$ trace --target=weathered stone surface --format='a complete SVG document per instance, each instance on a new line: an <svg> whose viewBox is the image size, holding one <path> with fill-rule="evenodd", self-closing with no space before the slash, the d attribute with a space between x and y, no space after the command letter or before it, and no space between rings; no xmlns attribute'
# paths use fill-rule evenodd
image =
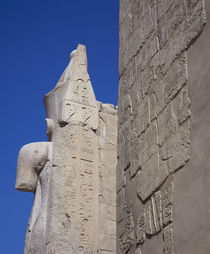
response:
<svg viewBox="0 0 210 254"><path fill-rule="evenodd" d="M164 245L163 246L163 250L164 254L174 254L174 249L173 232L173 228L171 223L170 225L164 228L163 233L163 241Z"/></svg>
<svg viewBox="0 0 210 254"><path fill-rule="evenodd" d="M32 211L28 225L25 244L25 253L44 253L46 243L47 239L46 235L48 230L47 225L48 204L49 198L49 186L52 164L52 152L53 147L51 142L41 142L39 143L33 143L25 145L20 151L18 159L17 175L16 182L16 186L15 186L17 190L34 192L35 196Z"/></svg>
<svg viewBox="0 0 210 254"><path fill-rule="evenodd" d="M70 58L70 62L66 69L59 80L55 88L50 93L46 95L44 100L47 113L51 119L57 118L57 121L62 124L71 123L82 124L86 125L91 128L97 129L98 125L98 113L96 101L95 97L87 70L87 63L86 48L81 45L79 45L77 49L71 53ZM55 111L56 115L52 112Z"/></svg>
<svg viewBox="0 0 210 254"><path fill-rule="evenodd" d="M38 176L47 162L49 158L48 159L49 144L46 142L41 142L39 143L34 143L28 144L22 147L19 153L18 159L17 172L16 184L15 188L18 190L34 192L36 191L36 188Z"/></svg>
<svg viewBox="0 0 210 254"><path fill-rule="evenodd" d="M130 249L133 244L134 244L135 238L135 228L133 214L131 209L126 209L125 214L125 216L121 222L118 227L118 231L117 232L119 237L117 243L119 245L118 247L121 251L121 253L127 253Z"/></svg>
<svg viewBox="0 0 210 254"><path fill-rule="evenodd" d="M54 145L53 154L53 162L51 181L51 188L49 210L49 227L47 247L48 252L68 253L70 250L74 253L83 253L89 251L96 252L98 248L98 210L99 204L98 197L99 193L98 186L98 166L99 162L98 145L98 138L92 129L98 129L98 112L97 105L90 81L87 71L87 63L86 50L84 46L79 45L76 51L72 52L70 57L71 61L62 75L55 88L50 93L45 96L45 105L50 118L55 122L55 128L52 135L52 140ZM50 115L52 109L57 107L57 115ZM92 232L96 233L95 237Z"/></svg>
<svg viewBox="0 0 210 254"><path fill-rule="evenodd" d="M116 149L117 137L117 111L113 105L97 102L94 95L87 69L86 46L78 45L77 49L71 53L70 62L54 89L44 97L44 101L47 113L47 134L50 142L34 143L24 146L19 153L18 163L16 189L24 191L30 191L35 193L35 198L26 238L25 254L77 254L116 253L116 173L117 153Z"/></svg>
<svg viewBox="0 0 210 254"><path fill-rule="evenodd" d="M185 179L182 179L183 185L187 178L186 173L179 173L186 170L191 160L191 146L192 142L191 127L194 120L191 108L191 101L197 105L198 101L193 102L189 90L190 86L189 77L194 71L189 69L188 51L190 47L194 45L195 39L199 40L206 23L206 1L200 0L191 1L181 0L137 0L127 1L120 1L120 38L119 59L118 142L117 191L117 198L120 202L117 206L117 236L118 240L117 253L135 253L140 251L144 253L174 253L180 242L175 240L178 235L178 227L173 220L179 221L175 214L176 205L173 198L179 199L176 193L175 180L180 175L177 181L181 181L181 175L185 174ZM129 233L125 234L124 226L127 216L126 211L133 215L135 234L135 239L131 241ZM185 249L183 240L182 250L179 246L179 253L191 253L193 248ZM202 67L196 70L198 77L202 76ZM206 249L202 249L201 253L206 253ZM181 191L178 196L182 196Z"/></svg>
<svg viewBox="0 0 210 254"><path fill-rule="evenodd" d="M97 134L99 138L99 203L99 248L102 253L116 253L116 175L117 153L117 112L113 105L107 104L103 104L99 103L99 126Z"/></svg>
<svg viewBox="0 0 210 254"><path fill-rule="evenodd" d="M210 109L209 105L210 91L209 83L210 77L210 69L209 62L210 54L209 50L210 36L210 27L209 23L210 11L210 1L205 1L207 17L207 23L203 32L190 48L187 53L188 57L188 65L189 75L188 79L189 85L189 93L191 101L191 125L190 138L191 156L189 161L186 165L184 169L177 172L174 177L174 210L173 221L174 243L174 248L176 253L184 254L201 252L199 253L208 253L210 248L209 240L210 232L210 213L209 204L210 182L209 158L210 144L210 131L209 127L210 119ZM189 4L196 3L196 1L188 1Z"/></svg>

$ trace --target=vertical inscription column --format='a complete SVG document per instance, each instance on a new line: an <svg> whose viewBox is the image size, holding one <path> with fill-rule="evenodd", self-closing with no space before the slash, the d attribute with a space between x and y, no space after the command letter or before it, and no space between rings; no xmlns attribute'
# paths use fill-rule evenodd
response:
<svg viewBox="0 0 210 254"><path fill-rule="evenodd" d="M71 253L96 253L98 246L98 161L98 139L95 133L90 128L74 125L68 125L58 129L57 132L53 156L53 170L51 194L50 215L50 225L48 253L56 253L65 249L65 253L69 253L69 250L74 251Z"/></svg>
<svg viewBox="0 0 210 254"><path fill-rule="evenodd" d="M79 159L81 164L77 173L78 200L77 199L78 205L77 218L75 227L79 226L78 227L79 241L78 249L78 253L96 253L98 246L98 141L97 137L94 132L90 129L80 127L80 150L79 148L80 155Z"/></svg>
<svg viewBox="0 0 210 254"><path fill-rule="evenodd" d="M52 137L54 144L53 165L52 170L50 190L49 219L49 227L47 247L47 253L52 254L96 254L98 251L98 211L99 207L98 200L98 179L99 175L98 150L98 137L94 131L98 129L98 110L95 97L87 70L87 63L86 48L82 45L78 45L77 49L71 53L69 64L59 80L55 89L50 92L46 97L45 104L52 106L47 108L50 116L54 121L54 125ZM56 116L50 114L52 112L57 112ZM51 110L53 104L56 110Z"/></svg>

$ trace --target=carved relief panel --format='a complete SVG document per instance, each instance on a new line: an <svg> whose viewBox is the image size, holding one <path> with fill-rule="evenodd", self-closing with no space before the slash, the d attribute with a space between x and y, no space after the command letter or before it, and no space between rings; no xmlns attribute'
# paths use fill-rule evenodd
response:
<svg viewBox="0 0 210 254"><path fill-rule="evenodd" d="M126 199L132 200L135 208L134 215L136 240L127 252L133 253L141 250L146 252L149 243L161 240L162 253L174 253L173 240L173 178L178 170L183 170L190 159L191 147L191 124L192 120L189 89L187 50L201 33L206 23L205 1L201 0L189 1L161 1L132 1L120 1L120 22L119 77L119 91L118 152L118 175L129 172L124 188L120 180L118 193L120 197L123 188ZM123 214L122 206L118 206L117 214L121 219ZM122 234L117 234L120 239ZM119 222L118 227L122 227ZM157 253L161 252L160 248Z"/></svg>
<svg viewBox="0 0 210 254"><path fill-rule="evenodd" d="M82 123L91 127L96 130L98 126L98 112L94 93L93 92L91 84L89 79L86 78L84 81L82 78L76 80L72 80L68 81L68 86L67 86L64 98L61 103L61 117L59 121L64 124L69 122L74 123Z"/></svg>
<svg viewBox="0 0 210 254"><path fill-rule="evenodd" d="M98 248L98 173L98 139L94 132L88 128L68 124L68 125L58 130L57 137L58 142L55 144L53 165L54 163L56 171L53 176L61 187L56 190L55 187L52 193L52 198L55 202L51 211L51 216L59 210L59 213L63 215L67 219L63 220L56 219L57 223L51 220L51 223L55 223L56 225L63 224L66 231L65 234L69 236L76 252L74 253L96 253ZM50 242L57 235L61 234L64 229L60 232L57 228L57 232L50 232ZM56 172L62 172L64 174L59 177ZM50 243L52 249L56 249L53 243ZM68 144L61 141L69 140ZM58 199L59 196L63 198Z"/></svg>

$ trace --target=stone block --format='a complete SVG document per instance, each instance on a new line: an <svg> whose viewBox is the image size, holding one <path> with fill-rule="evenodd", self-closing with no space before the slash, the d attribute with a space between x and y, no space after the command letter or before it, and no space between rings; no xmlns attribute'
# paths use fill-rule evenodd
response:
<svg viewBox="0 0 210 254"><path fill-rule="evenodd" d="M140 70L143 71L145 70L145 68L155 55L158 52L159 48L157 40L156 32L153 32L150 36L148 40L145 43L144 47L142 48L142 52Z"/></svg>
<svg viewBox="0 0 210 254"><path fill-rule="evenodd" d="M178 128L177 124L177 120L172 108L172 104L170 103L158 117L158 121L159 139L159 144L161 147L163 143L173 135L176 135L177 129Z"/></svg>
<svg viewBox="0 0 210 254"><path fill-rule="evenodd" d="M164 89L163 91L164 85L162 81L160 81L158 85L154 87L153 94L153 101L151 98L151 103L153 103L152 106L153 111L152 111L155 116L158 116L163 109L164 107L164 101L163 97Z"/></svg>
<svg viewBox="0 0 210 254"><path fill-rule="evenodd" d="M145 131L148 126L150 122L150 104L149 99L147 96L140 104L138 108L137 109L137 114L134 115L132 120L131 121L131 127L133 131L134 132L135 132L137 136L139 136Z"/></svg>
<svg viewBox="0 0 210 254"><path fill-rule="evenodd" d="M131 177L135 176L137 172L140 168L141 162L140 154L141 144L137 138L133 138L133 140L131 142L131 149L132 159L131 164L129 168L130 177Z"/></svg>
<svg viewBox="0 0 210 254"><path fill-rule="evenodd" d="M123 149L123 163L124 161L123 169L126 170L130 165L131 158L130 137L130 123L128 122L126 122L123 129L123 134L124 140L123 138L124 142L124 146L123 146L124 148L126 143L126 149Z"/></svg>
<svg viewBox="0 0 210 254"><path fill-rule="evenodd" d="M168 104L176 95L185 84L186 84L187 80L187 62L186 55L185 53L183 54L175 60L170 69L166 74L163 80L164 88L163 86L164 105Z"/></svg>
<svg viewBox="0 0 210 254"><path fill-rule="evenodd" d="M166 162L160 160L160 158L159 154L155 154L142 166L142 170L139 171L136 178L136 187L137 193L140 199L144 201L147 198L164 182L168 175L168 168Z"/></svg>
<svg viewBox="0 0 210 254"><path fill-rule="evenodd" d="M122 219L126 225L128 201L132 204L135 226L136 240L133 245L129 240L129 234L122 234L126 231L121 227L121 244L118 242L118 253L160 253L174 254L175 250L181 253L192 253L192 245L194 252L199 252L201 248L206 253L208 246L205 230L191 234L191 228L199 228L199 218L195 223L190 216L186 216L181 206L186 202L191 204L191 209L196 213L197 208L194 209L193 199L188 200L189 194L186 186L195 186L190 179L194 179L198 184L203 177L185 170L191 165L193 170L201 153L194 150L192 159L191 154L191 144L193 139L201 151L200 138L194 138L194 133L201 134L196 129L206 125L198 119L204 119L204 104L201 99L202 89L200 83L208 91L204 84L209 81L202 82L203 75L208 68L202 66L202 56L207 60L204 56L209 54L199 51L199 46L204 47L208 52L204 39L198 44L196 40L200 41L200 35L206 25L206 16L205 9L209 9L209 5L202 0L149 0L147 1L127 1L127 5L131 4L131 8L122 7L130 17L130 29L125 29L127 43L126 48L124 73L129 73L130 87L120 88L120 92L119 107L124 107L125 97L129 94L132 107L132 112L129 118L129 128L130 136L125 143L122 137L118 142L123 155L123 161L118 152L119 163L127 165L128 171L123 171L127 177L126 181L121 183L126 201L124 206L117 208L117 214L120 209L124 209ZM124 162L125 156L124 149L130 148L129 164ZM202 113L195 123L192 107L197 112L202 109ZM144 5L142 15L137 14L136 7L137 3ZM124 128L125 122L121 116L118 125L121 132ZM193 65L191 59L191 71L189 67L188 51L191 51L191 56L193 60ZM173 190L174 179L176 179L177 189ZM206 238L205 246L198 241ZM197 191L196 193L197 201L202 202ZM174 235L173 228L176 220L176 235ZM176 203L173 202L173 197L176 192ZM194 98L201 98L198 104L198 99L193 103ZM206 35L209 29L207 24L207 30L204 30ZM193 45L197 43L196 51ZM191 221L190 227L186 221ZM198 64L196 58L201 59ZM185 196L180 193L184 190ZM178 212L180 217L175 217ZM191 238L195 240L192 244ZM120 165L120 169L125 168ZM207 94L203 97L208 98ZM198 106L202 104L202 108Z"/></svg>
<svg viewBox="0 0 210 254"><path fill-rule="evenodd" d="M174 99L173 102L173 107L174 113L175 113L178 120L179 125L183 125L181 124L186 120L191 117L190 104L191 102L188 94L188 90L187 88L183 88L177 95Z"/></svg>
<svg viewBox="0 0 210 254"><path fill-rule="evenodd" d="M171 184L165 189L167 190L162 191L162 215L163 225L165 226L172 222L173 220L173 200L174 188L173 183L169 183Z"/></svg>
<svg viewBox="0 0 210 254"><path fill-rule="evenodd" d="M141 151L142 151L141 164L143 164L153 156L153 155L158 153L159 152L158 143L158 135L157 122L155 119L149 126L146 130L144 134L143 135L143 139Z"/></svg>
<svg viewBox="0 0 210 254"><path fill-rule="evenodd" d="M161 50L163 46L167 43L168 39L168 27L167 20L164 14L163 16L162 16L158 19L157 26L157 35L160 48Z"/></svg>
<svg viewBox="0 0 210 254"><path fill-rule="evenodd" d="M134 221L132 211L133 210L129 209L127 211L126 217L124 220L124 226L121 232L121 235L119 234L118 233L119 239L118 238L119 243L119 248L121 251L121 253L127 253L131 248L134 243L135 237L135 232Z"/></svg>

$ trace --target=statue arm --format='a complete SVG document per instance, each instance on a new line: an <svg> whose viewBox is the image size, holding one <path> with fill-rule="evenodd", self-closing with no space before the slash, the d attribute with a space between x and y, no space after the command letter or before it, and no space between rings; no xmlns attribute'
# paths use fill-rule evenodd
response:
<svg viewBox="0 0 210 254"><path fill-rule="evenodd" d="M22 147L19 153L17 165L17 170L16 183L15 187L17 190L29 192L35 192L36 188L37 180L39 174L43 168L48 158L48 142L40 142L36 143L31 143L26 145Z"/></svg>

